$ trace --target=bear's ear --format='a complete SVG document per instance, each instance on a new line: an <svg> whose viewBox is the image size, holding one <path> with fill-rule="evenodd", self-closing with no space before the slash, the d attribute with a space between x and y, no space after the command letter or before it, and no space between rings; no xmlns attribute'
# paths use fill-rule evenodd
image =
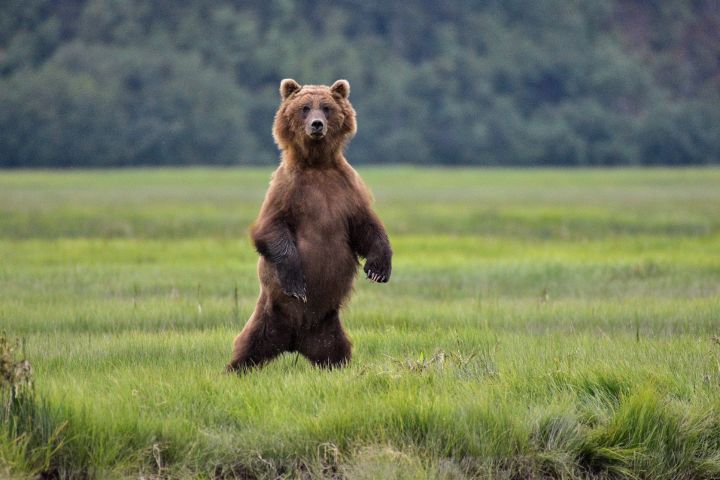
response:
<svg viewBox="0 0 720 480"><path fill-rule="evenodd" d="M287 99L290 95L301 89L301 85L293 79L283 79L280 84L280 94L283 101Z"/></svg>
<svg viewBox="0 0 720 480"><path fill-rule="evenodd" d="M345 99L348 98L350 91L350 86L347 80L342 79L335 81L331 87L330 86L331 93L336 94Z"/></svg>

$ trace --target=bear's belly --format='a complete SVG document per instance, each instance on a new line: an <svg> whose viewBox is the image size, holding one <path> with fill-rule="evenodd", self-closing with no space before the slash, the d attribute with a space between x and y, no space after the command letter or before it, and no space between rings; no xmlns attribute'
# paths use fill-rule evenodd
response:
<svg viewBox="0 0 720 480"><path fill-rule="evenodd" d="M356 257L350 248L344 229L337 228L330 232L326 229L315 230L308 228L296 232L296 241L307 286L308 300L308 307L312 310L317 310L320 315L327 310L338 308L351 291L358 264Z"/></svg>

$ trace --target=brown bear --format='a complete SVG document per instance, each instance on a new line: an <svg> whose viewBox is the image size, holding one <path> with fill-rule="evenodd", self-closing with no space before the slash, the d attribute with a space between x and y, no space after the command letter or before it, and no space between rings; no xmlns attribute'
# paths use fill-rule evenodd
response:
<svg viewBox="0 0 720 480"><path fill-rule="evenodd" d="M339 311L351 292L360 257L365 257L364 271L370 280L380 283L388 282L391 272L392 250L383 225L371 207L371 196L365 184L343 155L343 148L356 132L355 112L348 98L351 87L346 80L338 80L330 87L318 85L301 85L290 78L280 83L281 103L274 120L273 136L281 152L281 161L272 178L258 217L251 229L251 237L260 256L257 267L260 284L260 294L253 314L234 341L232 357L227 367L229 371L242 370L265 363L283 352L299 352L316 365L324 367L342 366L351 359L351 344L340 321Z"/></svg>

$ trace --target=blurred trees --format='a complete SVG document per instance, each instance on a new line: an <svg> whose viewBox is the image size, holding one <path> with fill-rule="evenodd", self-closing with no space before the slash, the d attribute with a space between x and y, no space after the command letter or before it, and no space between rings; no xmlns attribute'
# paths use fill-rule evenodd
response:
<svg viewBox="0 0 720 480"><path fill-rule="evenodd" d="M470 2L289 1L274 1L6 0L0 8L0 166L106 166L180 164L245 164L274 162L277 156L270 133L280 78L291 77L306 83L327 83L346 77L354 89L351 96L359 117L359 132L350 149L353 163L409 162L423 164L553 165L694 164L720 161L720 6L712 0L656 4L637 0L607 2L550 0L531 2L513 0Z"/></svg>

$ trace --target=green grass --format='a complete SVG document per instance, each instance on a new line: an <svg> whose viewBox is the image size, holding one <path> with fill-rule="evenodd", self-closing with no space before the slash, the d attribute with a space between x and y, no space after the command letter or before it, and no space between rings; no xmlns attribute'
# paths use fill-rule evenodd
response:
<svg viewBox="0 0 720 480"><path fill-rule="evenodd" d="M100 477L221 478L345 476L351 478L720 478L720 345L712 340L720 331L720 169L648 170L472 170L365 168L360 171L375 193L377 210L387 225L395 251L393 279L385 286L358 280L354 297L343 318L355 346L352 365L341 371L319 371L291 354L242 378L222 374L232 339L252 311L258 290L255 267L257 257L246 235L268 183L269 169L201 169L56 172L3 172L0 176L0 330L23 341L34 370L34 395L21 405L2 406L6 428L0 429L0 476L29 477L43 471L64 478Z"/></svg>

